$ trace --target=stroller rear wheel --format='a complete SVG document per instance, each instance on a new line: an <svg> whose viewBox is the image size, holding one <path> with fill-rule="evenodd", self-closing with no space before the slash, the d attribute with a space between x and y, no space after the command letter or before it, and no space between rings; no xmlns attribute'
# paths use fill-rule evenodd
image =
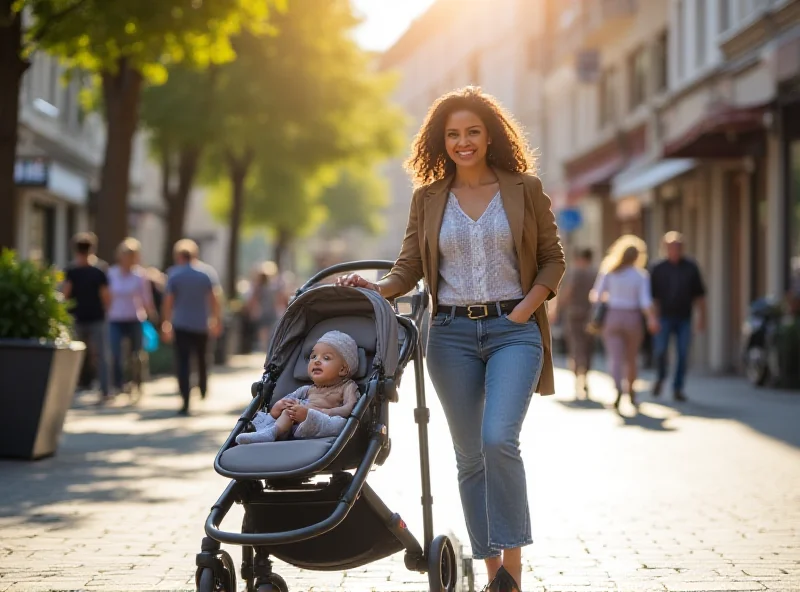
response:
<svg viewBox="0 0 800 592"><path fill-rule="evenodd" d="M451 542L447 536L440 535L432 541L428 554L428 572L430 592L454 592L456 588L456 584L458 576L458 568L454 549Z"/></svg>

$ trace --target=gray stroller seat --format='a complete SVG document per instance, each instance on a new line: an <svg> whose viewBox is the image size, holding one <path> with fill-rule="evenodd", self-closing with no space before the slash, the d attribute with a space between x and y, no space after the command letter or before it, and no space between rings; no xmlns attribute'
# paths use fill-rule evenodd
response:
<svg viewBox="0 0 800 592"><path fill-rule="evenodd" d="M358 346L359 366L353 378L358 383L361 395L371 369L376 347L376 332L374 319L364 316L347 315L325 319L315 324L292 354L288 365L293 371L283 372L278 380L272 399L273 404L302 385L310 384L307 369L308 359L313 347L321 336L328 331L337 330L347 333L354 338ZM311 466L324 457L342 434L336 437L237 445L223 452L219 458L220 467L233 473L278 473L298 471ZM363 453L363 448L356 454L347 454L347 447L336 461L337 471L357 467Z"/></svg>

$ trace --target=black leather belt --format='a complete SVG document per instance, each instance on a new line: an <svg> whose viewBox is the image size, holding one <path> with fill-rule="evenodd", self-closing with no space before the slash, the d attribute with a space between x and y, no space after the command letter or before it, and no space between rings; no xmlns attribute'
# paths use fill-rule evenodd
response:
<svg viewBox="0 0 800 592"><path fill-rule="evenodd" d="M459 306L453 307L452 305L438 304L437 309L438 313L453 314L459 316L466 317L472 320L497 317L511 313L514 309L523 299L510 300L481 304L477 304L466 306Z"/></svg>

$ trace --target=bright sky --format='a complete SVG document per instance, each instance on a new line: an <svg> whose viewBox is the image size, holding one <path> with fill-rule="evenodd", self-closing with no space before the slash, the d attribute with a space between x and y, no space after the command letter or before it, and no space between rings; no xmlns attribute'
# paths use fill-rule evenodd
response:
<svg viewBox="0 0 800 592"><path fill-rule="evenodd" d="M432 4L434 0L353 0L353 4L357 12L365 19L362 25L355 32L357 42L364 48L368 50L383 51L392 45L404 32L415 18L421 14Z"/></svg>

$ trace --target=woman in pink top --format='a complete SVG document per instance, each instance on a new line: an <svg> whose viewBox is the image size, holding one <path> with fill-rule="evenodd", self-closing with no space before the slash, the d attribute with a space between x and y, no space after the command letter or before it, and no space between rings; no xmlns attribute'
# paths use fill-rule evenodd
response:
<svg viewBox="0 0 800 592"><path fill-rule="evenodd" d="M128 237L117 247L117 264L110 268L108 275L111 302L107 315L109 326L112 360L112 369L113 387L119 392L123 386L122 359L122 339L129 339L132 355L137 355L142 345L142 321L146 320L149 314L154 317L155 313L150 285L139 265L140 242Z"/></svg>

